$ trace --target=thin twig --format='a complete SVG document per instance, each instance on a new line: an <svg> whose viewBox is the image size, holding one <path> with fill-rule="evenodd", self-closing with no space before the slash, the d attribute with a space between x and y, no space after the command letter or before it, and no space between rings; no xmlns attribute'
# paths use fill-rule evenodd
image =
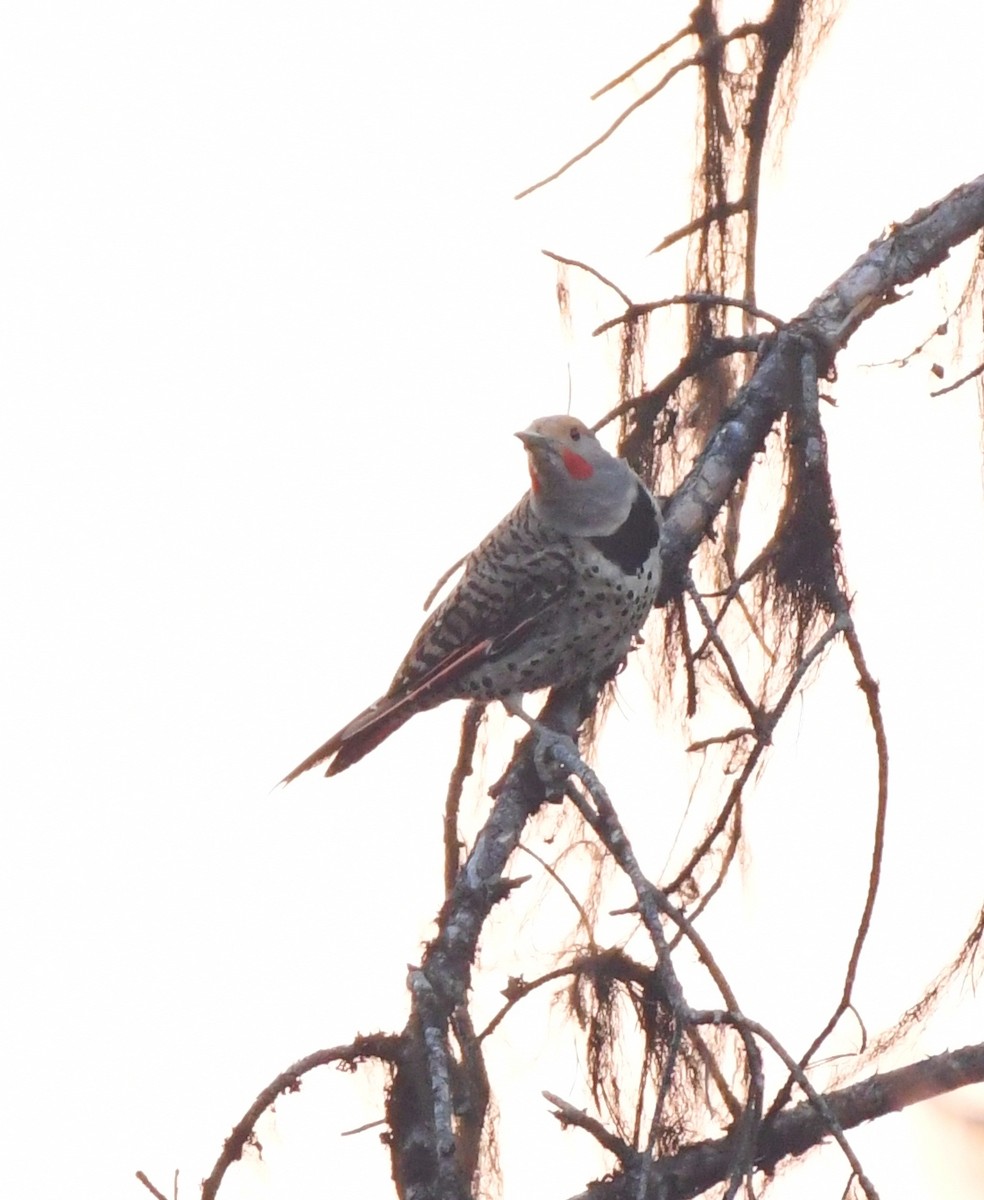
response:
<svg viewBox="0 0 984 1200"><path fill-rule="evenodd" d="M748 1078L748 1091L746 1107L735 1126L736 1147L734 1152L726 1196L735 1194L741 1178L750 1167L757 1132L761 1118L764 1080L761 1052L749 1031L736 1027L744 1045ZM654 899L661 909L677 926L694 948L722 996L731 1014L740 1012L733 990L706 943L694 926L692 919L686 916L658 889L653 888ZM689 1023L697 1023L693 1011L688 1013Z"/></svg>
<svg viewBox="0 0 984 1200"><path fill-rule="evenodd" d="M638 98L621 113L605 132L571 158L557 170L517 194L514 199L521 199L554 181L608 140L612 135L628 118L631 114L647 103L663 90L676 75L689 68L701 65L729 42L757 33L762 29L759 23L747 23L726 34L722 34L706 42L698 53L670 68L655 86Z"/></svg>
<svg viewBox="0 0 984 1200"><path fill-rule="evenodd" d="M244 1149L254 1136L255 1126L260 1117L282 1093L295 1092L300 1089L302 1077L314 1068L337 1062L345 1062L353 1066L370 1058L393 1062L400 1050L399 1039L392 1035L375 1034L357 1038L352 1043L317 1051L299 1060L264 1088L227 1138L220 1155L208 1178L202 1182L201 1200L214 1200L225 1173L232 1164L240 1159Z"/></svg>
<svg viewBox="0 0 984 1200"><path fill-rule="evenodd" d="M636 1192L636 1200L645 1200L655 1148L662 1125L663 1109L668 1096L677 1057L680 1049L681 1035L681 1027L679 1021L674 1021L672 1034L660 1080L660 1086L647 1140L645 1155L640 1172Z"/></svg>
<svg viewBox="0 0 984 1200"><path fill-rule="evenodd" d="M696 663L693 652L685 599L678 593L667 602L667 632L672 630L672 622L675 618L678 622L677 637L681 649L686 687L686 703L685 712L688 720L695 716L698 708L698 689Z"/></svg>
<svg viewBox="0 0 984 1200"><path fill-rule="evenodd" d="M466 560L467 554L457 560L448 568L443 573L433 586L425 599L423 606L424 612L428 611L431 605L443 587L463 564Z"/></svg>
<svg viewBox="0 0 984 1200"><path fill-rule="evenodd" d="M727 1109L732 1121L738 1121L742 1115L743 1109L742 1104L730 1089L715 1055L697 1028L690 1028L688 1032L689 1039L700 1057L704 1066L714 1083Z"/></svg>
<svg viewBox="0 0 984 1200"><path fill-rule="evenodd" d="M957 389L973 379L984 374L984 361L962 377L946 387L929 393L932 398L936 398L951 392Z"/></svg>
<svg viewBox="0 0 984 1200"><path fill-rule="evenodd" d="M626 70L592 94L590 99L595 100L625 81L642 68L670 49L679 41L695 32L693 25L689 24L680 29L673 37L663 43Z"/></svg>
<svg viewBox="0 0 984 1200"><path fill-rule="evenodd" d="M731 307L736 308L768 322L778 329L785 328L787 323L781 318L756 306L750 301L717 293L696 291L674 296L657 301L631 305L626 312L599 325L593 332L593 336L597 336L613 328L635 320L654 311L676 305L692 305L700 307Z"/></svg>
<svg viewBox="0 0 984 1200"><path fill-rule="evenodd" d="M692 875L698 865L727 824L732 812L738 804L745 785L763 752L768 740L807 671L835 637L849 627L849 617L840 613L804 656L793 673L778 701L772 709L761 713L756 724L756 741L738 777L730 789L728 798L713 823L676 876L664 889L670 894L677 892ZM706 906L706 895L698 909Z"/></svg>
<svg viewBox="0 0 984 1200"><path fill-rule="evenodd" d="M852 628L852 624L849 614L845 611L839 611L831 623L802 657L790 677L777 702L767 715L770 730L774 730L808 671L838 635L844 633L847 639Z"/></svg>
<svg viewBox="0 0 984 1200"><path fill-rule="evenodd" d="M572 785L567 792L631 882L637 898L637 910L652 941L657 957L656 973L676 1023L691 1024L693 1011L687 1003L673 965L660 917L661 913L671 918L687 936L731 1011L740 1011L733 991L706 944L688 919L644 875L608 794L597 775L579 756L573 744L555 741L550 744L550 751L555 761L580 780L595 806L594 810ZM744 1045L748 1078L748 1094L746 1106L737 1126L735 1155L727 1195L734 1195L740 1180L748 1168L755 1133L761 1114L763 1082L761 1055L753 1037L739 1028L738 1032Z"/></svg>
<svg viewBox="0 0 984 1200"><path fill-rule="evenodd" d="M445 895L449 896L454 886L460 863L461 846L458 825L461 798L465 780L472 772L478 733L486 708L482 702L474 701L468 705L463 716L458 755L450 777L444 811L444 877Z"/></svg>
<svg viewBox="0 0 984 1200"><path fill-rule="evenodd" d="M731 818L728 829L728 839L711 883L702 888L698 902L690 911L690 921L695 921L710 904L717 893L723 886L741 843L743 814L742 807L742 796L740 790L731 809ZM678 932L670 941L670 948L675 949L682 935ZM760 739L756 742L755 747L761 754L767 744ZM751 775L750 766L745 781Z"/></svg>
<svg viewBox="0 0 984 1200"><path fill-rule="evenodd" d="M797 1063L772 1033L759 1023L740 1014L733 1014L736 1021L763 1040L783 1062L805 1094L809 1102L825 1122L830 1133L843 1152L869 1200L878 1200L878 1193L863 1169L856 1155L847 1140L839 1121L824 1097L813 1087L801 1066Z"/></svg>
<svg viewBox="0 0 984 1200"><path fill-rule="evenodd" d="M732 785L727 798L717 816L674 879L664 886L665 893L672 894L679 892L686 882L693 878L695 870L727 825L733 812L737 811L745 784L753 771L766 746L765 740L757 736L755 742L738 777Z"/></svg>
<svg viewBox="0 0 984 1200"><path fill-rule="evenodd" d="M728 673L734 693L745 708L757 731L763 718L763 709L749 695L735 663L716 629L715 623L697 589L691 575L687 573L684 578L684 587L700 616L708 638L714 646Z"/></svg>
<svg viewBox="0 0 984 1200"><path fill-rule="evenodd" d="M692 377L710 363L737 353L751 352L758 348L761 339L738 338L727 336L704 340L696 349L685 354L674 368L655 385L636 396L626 399L608 411L591 426L595 433L610 423L630 412L654 405L657 412L661 411L678 387L687 379Z"/></svg>
<svg viewBox="0 0 984 1200"><path fill-rule="evenodd" d="M719 627L729 606L738 596L741 588L765 568L774 551L775 537L773 537L763 550L754 558L740 575L733 579L727 588L719 592L701 593L706 598L714 598L723 597L723 602L714 619L715 628ZM710 638L706 636L694 656L699 657L710 643Z"/></svg>
<svg viewBox="0 0 984 1200"><path fill-rule="evenodd" d="M370 1130L388 1124L384 1117L348 1130L342 1130L339 1136L346 1137L354 1136Z"/></svg>
<svg viewBox="0 0 984 1200"><path fill-rule="evenodd" d="M724 744L731 744L750 736L755 736L756 730L751 727L737 727L728 733L697 740L689 744L685 749L689 753L702 751L713 745Z"/></svg>
<svg viewBox="0 0 984 1200"><path fill-rule="evenodd" d="M577 961L550 971L533 980L511 979L507 989L502 989L507 998L506 1002L490 1020L486 1026L477 1036L480 1042L488 1037L517 1003L535 990L549 982L577 973L584 960L578 959Z"/></svg>
<svg viewBox="0 0 984 1200"><path fill-rule="evenodd" d="M167 1200L167 1197L154 1186L143 1171L139 1170L135 1173L137 1179L149 1190L156 1200Z"/></svg>
<svg viewBox="0 0 984 1200"><path fill-rule="evenodd" d="M545 1090L540 1094L559 1111L552 1114L563 1126L573 1125L583 1129L593 1137L607 1150L618 1158L623 1164L629 1162L635 1155L633 1149L608 1130L600 1121L551 1092Z"/></svg>
<svg viewBox="0 0 984 1200"><path fill-rule="evenodd" d="M541 254L559 263L580 269L591 275L616 293L627 307L632 307L632 302L626 293L613 282L594 268L584 262L566 257L546 249L542 249Z"/></svg>
<svg viewBox="0 0 984 1200"><path fill-rule="evenodd" d="M552 865L524 844L520 843L518 849L534 859L550 876L557 884L568 898L578 914L580 926L583 928L592 952L596 953L598 949L591 927L591 922L585 909L574 893Z"/></svg>
<svg viewBox="0 0 984 1200"><path fill-rule="evenodd" d="M922 353L928 344L937 337L945 335L948 331L949 321L955 314L955 309L947 319L942 322L920 343L907 354L902 357L880 362L859 364L865 369L875 369L894 366L904 368L915 357Z"/></svg>
<svg viewBox="0 0 984 1200"><path fill-rule="evenodd" d="M685 237L708 225L730 216L746 211L748 207L747 201L743 197L735 201L726 201L713 206L691 221L668 234L650 252L650 256L661 252Z"/></svg>
<svg viewBox="0 0 984 1200"><path fill-rule="evenodd" d="M554 172L516 194L515 200L522 199L559 178L578 162L582 160L609 139L631 114L656 96L680 72L701 62L704 55L697 55L690 59L685 60L671 68L655 86L628 106L600 136L572 157Z"/></svg>
<svg viewBox="0 0 984 1200"><path fill-rule="evenodd" d="M846 641L859 676L859 685L865 696L875 742L878 767L877 801L870 870L865 901L845 975L841 997L827 1022L800 1059L800 1064L805 1067L850 1006L857 969L870 926L881 875L888 802L888 773L889 763L887 738L880 706L878 684L870 674L856 630L847 608L846 597L840 596L841 609L836 620L843 625ZM792 1084L792 1075L780 1090L770 1108L770 1117L788 1101Z"/></svg>

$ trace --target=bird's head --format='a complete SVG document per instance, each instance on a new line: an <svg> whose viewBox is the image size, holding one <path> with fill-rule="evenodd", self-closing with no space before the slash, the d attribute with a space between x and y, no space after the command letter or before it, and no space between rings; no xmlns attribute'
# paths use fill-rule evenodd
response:
<svg viewBox="0 0 984 1200"><path fill-rule="evenodd" d="M627 517L636 494L638 479L624 461L609 454L601 445L592 431L577 418L559 415L538 418L525 430L516 434L526 448L529 462L532 504L537 515L562 532L577 536L605 536L617 530Z"/></svg>

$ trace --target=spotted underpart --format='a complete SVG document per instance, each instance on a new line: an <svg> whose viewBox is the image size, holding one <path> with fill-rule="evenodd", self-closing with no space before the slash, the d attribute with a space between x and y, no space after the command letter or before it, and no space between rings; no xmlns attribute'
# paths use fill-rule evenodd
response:
<svg viewBox="0 0 984 1200"><path fill-rule="evenodd" d="M535 515L528 494L466 559L463 578L424 626L398 670L386 695L392 697L434 680L420 706L426 709L455 696L489 700L605 675L626 656L653 603L659 586L659 520L652 498L640 483L627 518L613 534L592 539L560 534ZM441 671L447 664L475 649L474 630L482 630L481 649L474 661L462 662L463 670Z"/></svg>

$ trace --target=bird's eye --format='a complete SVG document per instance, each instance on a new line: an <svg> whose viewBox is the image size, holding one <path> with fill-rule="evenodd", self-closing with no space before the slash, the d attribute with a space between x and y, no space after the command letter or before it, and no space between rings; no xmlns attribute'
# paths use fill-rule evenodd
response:
<svg viewBox="0 0 984 1200"><path fill-rule="evenodd" d="M572 441L579 441L581 436L580 431L577 427L572 427L570 431L570 436Z"/></svg>

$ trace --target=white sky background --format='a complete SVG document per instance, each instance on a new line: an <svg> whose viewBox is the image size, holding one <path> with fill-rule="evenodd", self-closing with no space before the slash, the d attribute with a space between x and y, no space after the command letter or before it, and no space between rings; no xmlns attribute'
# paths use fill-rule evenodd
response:
<svg viewBox="0 0 984 1200"><path fill-rule="evenodd" d="M8 5L0 22L0 342L5 823L0 891L6 969L0 1194L26 1200L60 1194L114 1200L139 1196L138 1167L166 1189L175 1165L191 1197L233 1122L268 1079L305 1052L404 1021L404 976L440 903L440 807L460 713L457 705L419 719L346 776L270 791L285 771L388 684L436 576L499 518L526 485L522 452L509 435L534 416L566 408L570 365L574 412L591 421L615 402L613 351L587 335L616 305L599 290L580 291L571 339L558 318L545 246L594 263L642 300L678 290L672 265L646 252L686 215L687 85L675 86L565 181L518 205L510 197L591 139L638 87L600 108L584 98L666 35L665 5L370 6L117 3ZM930 403L927 367L852 373L847 365L906 354L943 314L933 283L865 326L845 360L828 426L857 615L873 671L881 679L893 754L893 804L884 895L864 986L870 1028L892 1020L959 943L980 902L979 684L984 663L973 615L984 586L979 422L973 389ZM979 172L981 9L952 0L918 11L853 0L806 81L778 179L765 195L760 303L791 315L845 268L883 227ZM855 784L871 753L850 731L849 678L830 699L817 687L790 721L749 812L752 859L735 894L734 969L749 1013L804 1036L837 998L828 963L803 985L847 868L845 854L869 832L874 788ZM334 1133L380 1115L374 1088L328 1073L282 1104L265 1130L266 1160L229 1174L228 1197L317 1196L358 1170L360 1195L389 1196L388 1161L371 1134L339 1142ZM545 1157L504 1147L509 1196L569 1195L590 1175L573 1131ZM898 1123L888 1163L865 1159L886 1200L905 1196L920 1162L912 1132L900 1159ZM520 1083L533 1136L554 1136L539 1090L576 1087L548 1062ZM754 991L766 949L745 926L760 919L791 961ZM968 1005L933 1050L980 1038L980 1008ZM653 380L677 355L650 356ZM629 721L650 718L629 690Z"/></svg>

